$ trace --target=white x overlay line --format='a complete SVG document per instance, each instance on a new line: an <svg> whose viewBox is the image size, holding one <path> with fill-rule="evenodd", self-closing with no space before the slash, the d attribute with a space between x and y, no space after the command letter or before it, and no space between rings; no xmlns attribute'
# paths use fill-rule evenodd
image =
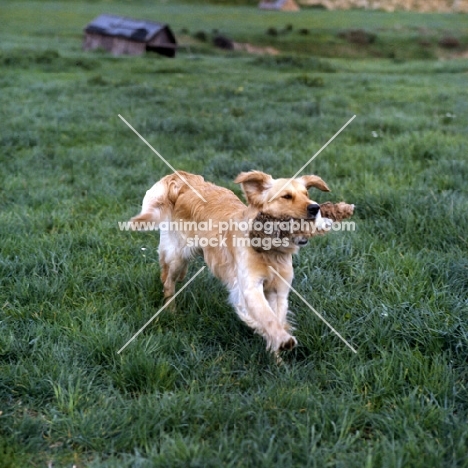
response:
<svg viewBox="0 0 468 468"><path fill-rule="evenodd" d="M322 146L298 171L293 175L281 189L272 196L268 202L273 201L284 188L304 170L306 166L310 164L334 139L356 118L355 114L334 136L329 139L327 143Z"/></svg>
<svg viewBox="0 0 468 468"><path fill-rule="evenodd" d="M201 199L206 203L206 201L204 197L190 184L188 182L168 161L155 149L153 147L130 123L118 113L118 117L138 136L157 156L177 175L184 183L188 185L191 190Z"/></svg>
<svg viewBox="0 0 468 468"><path fill-rule="evenodd" d="M116 353L119 354L139 335L164 309L168 307L171 302L194 280L207 266L202 266L198 271L177 293L172 296L170 300L165 303L163 307L158 310L145 324L123 347Z"/></svg>
<svg viewBox="0 0 468 468"><path fill-rule="evenodd" d="M357 353L357 350L351 346L347 340L329 323L326 320L322 315L318 312L304 299L300 293L291 286L273 267L269 265L269 267L284 283L288 285L293 292L316 314L338 337L355 353Z"/></svg>

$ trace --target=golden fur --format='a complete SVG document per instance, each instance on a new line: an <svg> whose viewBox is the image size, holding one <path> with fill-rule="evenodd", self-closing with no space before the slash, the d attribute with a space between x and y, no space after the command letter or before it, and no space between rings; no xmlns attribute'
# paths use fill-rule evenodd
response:
<svg viewBox="0 0 468 468"><path fill-rule="evenodd" d="M240 318L266 340L267 348L276 353L280 350L292 348L298 343L291 333L291 327L287 320L289 287L293 279L292 255L297 251L303 239L298 240L291 234L288 245L273 246L269 249L256 249L246 243L249 239L249 232L236 225L220 232L220 224L251 222L261 213L274 219L320 219L319 205L309 198L308 189L312 187L329 192L328 186L320 177L313 175L305 176L289 181L285 179L273 179L270 175L257 171L238 174L235 182L240 184L247 200L247 206L230 190L205 181L201 176L183 172L166 176L148 190L144 198L141 213L132 219L133 226L137 229L141 228L141 222L151 222L159 226L172 221L192 222L181 230L161 229L159 256L165 300L170 299L174 295L176 281L181 281L185 277L190 259L196 254L201 254L210 269L228 288L231 302ZM192 242L198 237L213 243L201 246ZM195 194L192 188L202 195L206 203ZM269 267L273 268L286 282L282 281Z"/></svg>

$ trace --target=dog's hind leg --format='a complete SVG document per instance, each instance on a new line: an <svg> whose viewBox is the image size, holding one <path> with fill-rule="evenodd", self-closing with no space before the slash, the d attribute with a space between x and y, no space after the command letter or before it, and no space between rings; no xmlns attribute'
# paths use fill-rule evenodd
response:
<svg viewBox="0 0 468 468"><path fill-rule="evenodd" d="M167 232L161 230L161 236L159 248L159 260L161 271L161 279L163 286L164 302L166 302L174 296L175 292L176 282L184 279L187 272L189 260L183 255L183 250L179 244L179 240L172 232L172 236ZM172 307L174 310L174 303L172 303Z"/></svg>
<svg viewBox="0 0 468 468"><path fill-rule="evenodd" d="M181 257L173 258L169 261L164 255L160 255L161 277L163 284L164 303L165 303L173 297L175 293L176 282L184 280L188 267L188 261ZM171 305L174 310L174 301Z"/></svg>
<svg viewBox="0 0 468 468"><path fill-rule="evenodd" d="M174 296L176 283L178 281L180 281L184 278L187 271L188 265L184 259L179 258L175 259L165 267L166 274L164 275L165 279L163 283L164 302L166 302ZM161 274L161 278L163 279L163 274Z"/></svg>

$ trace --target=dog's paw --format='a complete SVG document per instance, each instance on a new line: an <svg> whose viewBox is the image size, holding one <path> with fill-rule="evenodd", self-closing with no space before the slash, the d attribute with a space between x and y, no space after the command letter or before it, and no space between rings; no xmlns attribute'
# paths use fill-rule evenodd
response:
<svg viewBox="0 0 468 468"><path fill-rule="evenodd" d="M297 344L297 340L294 337L290 336L291 337L287 340L282 342L279 347L279 350L282 351L292 350Z"/></svg>
<svg viewBox="0 0 468 468"><path fill-rule="evenodd" d="M290 350L294 348L297 344L297 341L291 334L284 330L281 330L276 333L274 337L270 335L270 340L267 341L267 349L276 354L281 351Z"/></svg>
<svg viewBox="0 0 468 468"><path fill-rule="evenodd" d="M175 313L177 310L175 300L170 300L174 297L173 296L165 298L164 302L164 306L168 312Z"/></svg>
<svg viewBox="0 0 468 468"><path fill-rule="evenodd" d="M281 342L278 349L273 352L275 358L276 364L280 365L285 363L284 362L280 353L283 351L289 351L293 349L297 344L297 340L292 336L291 336L286 340Z"/></svg>

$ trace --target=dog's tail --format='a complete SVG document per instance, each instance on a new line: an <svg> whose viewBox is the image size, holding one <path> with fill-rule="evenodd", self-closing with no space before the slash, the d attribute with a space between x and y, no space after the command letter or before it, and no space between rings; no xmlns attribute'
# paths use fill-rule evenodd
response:
<svg viewBox="0 0 468 468"><path fill-rule="evenodd" d="M141 213L130 220L133 230L147 230L158 229L161 222L172 220L172 212L178 197L190 187L187 183L191 184L203 181L203 177L190 174L182 171L178 171L163 178L147 191L142 203L142 208Z"/></svg>

